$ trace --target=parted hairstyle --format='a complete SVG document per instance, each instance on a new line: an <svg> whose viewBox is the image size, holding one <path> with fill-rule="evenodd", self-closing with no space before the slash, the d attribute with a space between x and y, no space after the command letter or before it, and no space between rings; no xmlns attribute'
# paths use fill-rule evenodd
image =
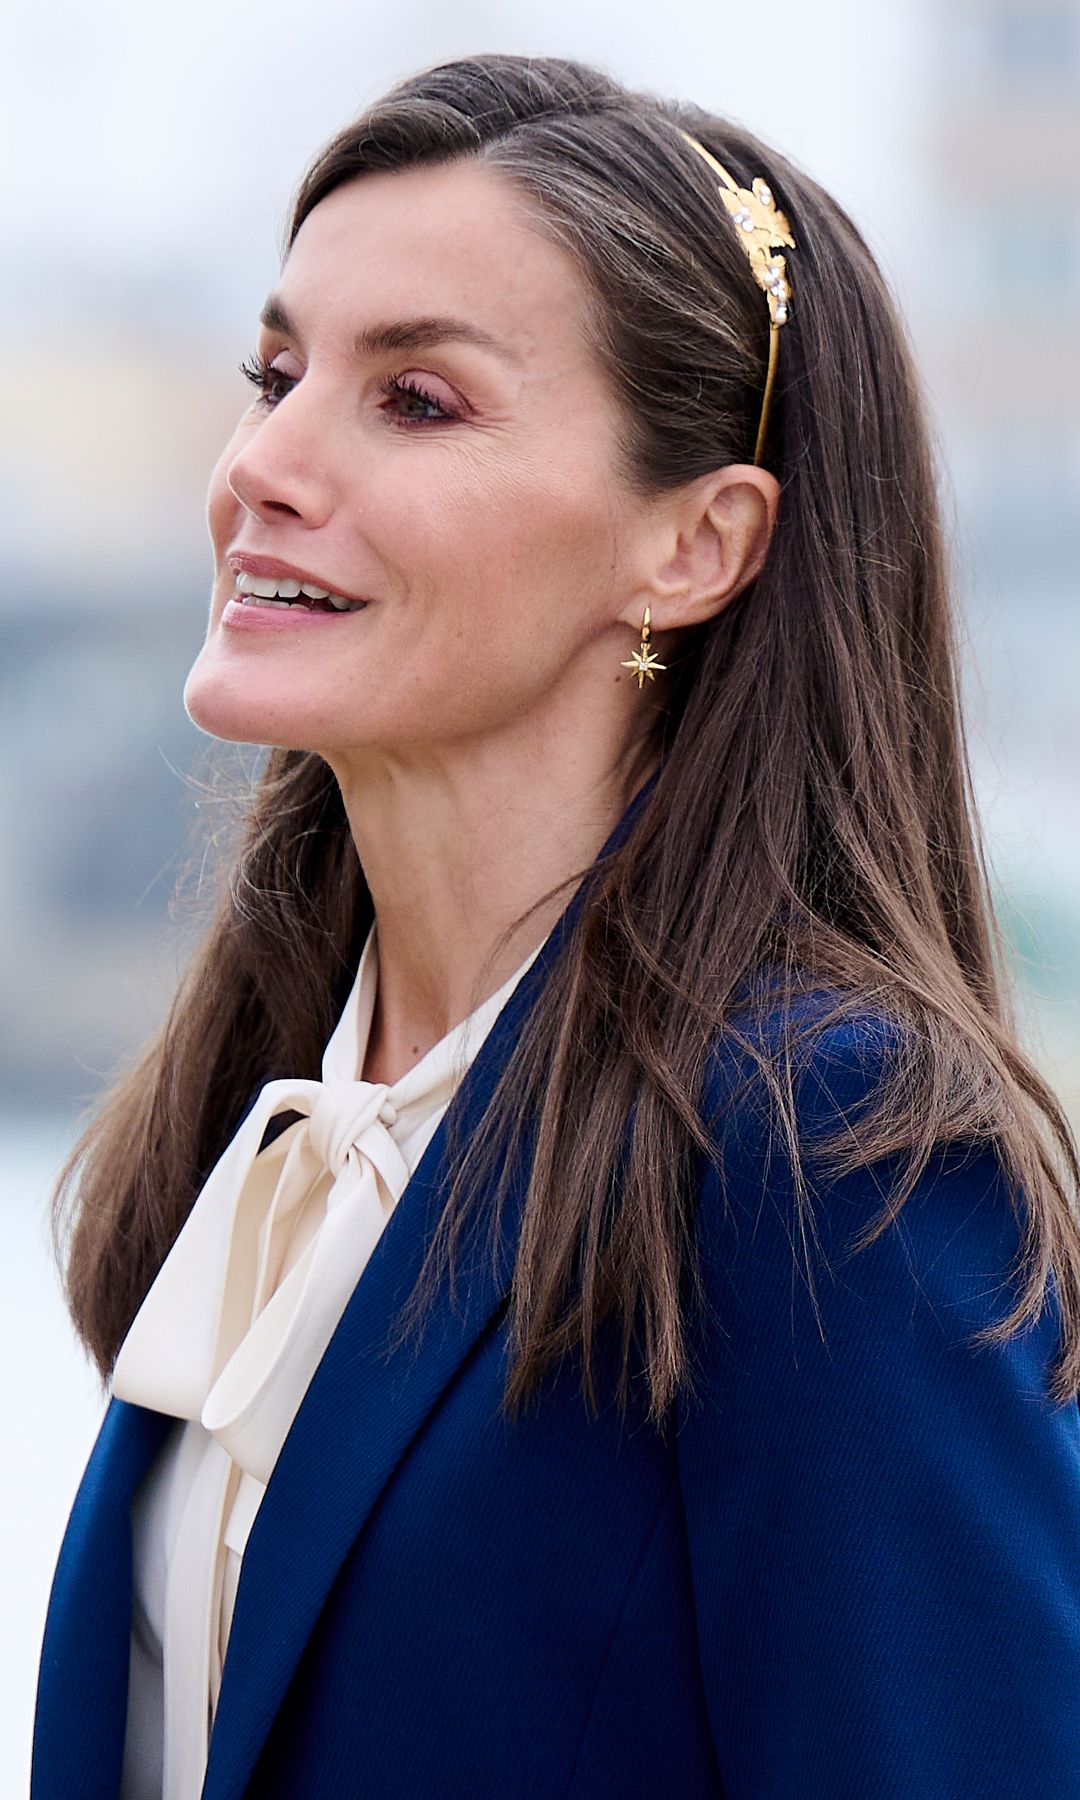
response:
<svg viewBox="0 0 1080 1800"><path fill-rule="evenodd" d="M627 90L604 72L571 60L487 54L432 67L401 81L318 154L296 194L284 252L321 198L364 174L473 157L499 173L585 278L592 346L620 401L619 477L648 497L753 457L768 355L769 310L705 163L674 127L694 134L744 187L763 175L797 239L788 263L794 291L762 462L780 481L779 515L761 572L712 622L681 637L655 708L659 774L625 842L593 868L579 910L473 1140L454 1156L455 1178L412 1300L419 1319L433 1282L454 1271L455 1247L483 1189L500 1191L508 1147L528 1130L535 1145L507 1315L512 1352L504 1401L515 1411L565 1354L581 1354L583 1391L594 1404L594 1343L601 1320L621 1331L620 1399L641 1379L658 1419L689 1379L686 1272L693 1262L694 1172L714 1141L701 1113L704 1072L719 1033L743 1031L799 1174L794 1078L805 1030L790 1007L778 1049L740 1024L735 1004L767 970L766 1001L820 987L830 1004L813 1029L868 1010L897 1024L901 1046L856 1122L820 1150L836 1173L898 1153L903 1172L864 1242L890 1226L937 1145L955 1140L997 1147L1022 1232L1016 1306L986 1333L1002 1339L1038 1317L1055 1287L1063 1326L1053 1392L1064 1401L1080 1388L1080 1246L1077 1150L1059 1103L1018 1045L973 798L959 700L957 633L932 438L902 319L862 235L843 209L796 164L742 128L695 106ZM106 1376L140 1303L253 1093L276 1073L316 1078L373 912L335 779L316 753L269 752L224 866L214 913L160 1032L106 1097L59 1178L54 1213L74 1321Z"/></svg>

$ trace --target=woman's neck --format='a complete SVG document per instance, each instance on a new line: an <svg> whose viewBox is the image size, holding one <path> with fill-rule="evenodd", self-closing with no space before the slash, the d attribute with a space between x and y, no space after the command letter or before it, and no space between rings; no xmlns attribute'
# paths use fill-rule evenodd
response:
<svg viewBox="0 0 1080 1800"><path fill-rule="evenodd" d="M549 892L585 872L655 763L639 750L610 768L587 768L567 745L544 759L541 778L505 757L443 758L437 763L369 758L363 768L336 768L356 849L374 902L380 979L362 1076L393 1083L513 974L547 935L571 899L573 884Z"/></svg>

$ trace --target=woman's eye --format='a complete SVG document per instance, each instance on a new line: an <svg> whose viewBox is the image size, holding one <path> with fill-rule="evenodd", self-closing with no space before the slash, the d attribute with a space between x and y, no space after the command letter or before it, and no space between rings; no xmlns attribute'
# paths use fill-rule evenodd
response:
<svg viewBox="0 0 1080 1800"><path fill-rule="evenodd" d="M391 377L379 384L379 391L392 400L400 398L404 406L395 415L401 425L405 428L454 419L460 416L448 408L419 384L399 377Z"/></svg>
<svg viewBox="0 0 1080 1800"><path fill-rule="evenodd" d="M267 363L257 351L240 363L240 370L244 377L258 389L257 403L273 406L287 395L297 379Z"/></svg>

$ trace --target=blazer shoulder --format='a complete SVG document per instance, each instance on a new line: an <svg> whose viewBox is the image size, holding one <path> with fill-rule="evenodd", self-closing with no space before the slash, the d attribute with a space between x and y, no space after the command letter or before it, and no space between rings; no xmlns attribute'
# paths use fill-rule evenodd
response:
<svg viewBox="0 0 1080 1800"><path fill-rule="evenodd" d="M902 1019L825 989L744 1013L716 1046L702 1112L713 1143L703 1162L695 1215L698 1242L715 1281L757 1294L767 1315L787 1332L795 1315L806 1309L806 1329L820 1336L828 1315L879 1308L884 1286L899 1309L926 1303L967 1332L989 1325L1018 1300L1022 1270L1024 1196L1014 1193L1000 1152L992 1142L955 1138L939 1141L913 1163L916 1123L908 1123L910 1078L926 1049ZM881 1100L889 1150L877 1149L878 1133L864 1129ZM790 1109L781 1106L773 1083L787 1091L787 1057L790 1061Z"/></svg>
<svg viewBox="0 0 1080 1800"><path fill-rule="evenodd" d="M787 1136L777 1100L777 1084L789 1089L799 1146L807 1146L821 1134L854 1121L886 1084L899 1079L918 1048L912 1028L899 1018L835 988L820 987L776 998L766 990L741 1003L712 1047L703 1088L703 1116L722 1144L758 1148L762 1137Z"/></svg>

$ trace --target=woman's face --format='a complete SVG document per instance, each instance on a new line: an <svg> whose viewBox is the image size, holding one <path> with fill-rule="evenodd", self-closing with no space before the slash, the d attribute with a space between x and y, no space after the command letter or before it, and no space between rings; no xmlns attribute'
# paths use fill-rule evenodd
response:
<svg viewBox="0 0 1080 1800"><path fill-rule="evenodd" d="M644 507L614 480L617 404L584 338L585 287L570 257L542 237L507 181L475 162L365 176L335 190L311 212L297 236L257 341L267 389L246 410L212 474L207 508L216 571L206 641L188 679L185 700L195 723L223 738L315 750L336 765L348 751L419 753L518 727L525 718L580 716L580 729L630 729L637 689L619 662L634 646L642 605L630 571ZM352 611L238 602L238 579L305 581L365 605Z"/></svg>

